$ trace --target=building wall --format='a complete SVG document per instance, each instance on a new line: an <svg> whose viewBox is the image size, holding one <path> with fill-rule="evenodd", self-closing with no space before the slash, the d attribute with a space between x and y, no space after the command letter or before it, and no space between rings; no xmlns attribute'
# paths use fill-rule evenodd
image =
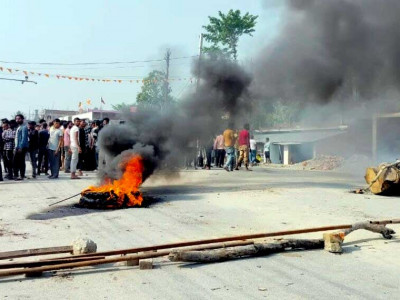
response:
<svg viewBox="0 0 400 300"><path fill-rule="evenodd" d="M40 114L40 118L42 118L49 122L57 118L65 120L67 120L66 117L72 116L72 115L77 113L76 111L60 110L55 110L43 109Z"/></svg>

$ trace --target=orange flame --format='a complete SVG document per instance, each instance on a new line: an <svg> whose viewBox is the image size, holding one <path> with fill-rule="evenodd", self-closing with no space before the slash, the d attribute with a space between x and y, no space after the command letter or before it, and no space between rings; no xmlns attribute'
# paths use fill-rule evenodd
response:
<svg viewBox="0 0 400 300"><path fill-rule="evenodd" d="M121 178L116 180L108 179L103 185L99 186L91 186L82 193L84 196L85 192L94 192L103 193L110 192L110 198L112 194L117 195L119 205L123 204L127 196L129 200L125 205L130 206L141 205L143 199L142 195L139 190L139 188L142 183L142 175L144 168L141 156L135 154L124 166L125 170Z"/></svg>

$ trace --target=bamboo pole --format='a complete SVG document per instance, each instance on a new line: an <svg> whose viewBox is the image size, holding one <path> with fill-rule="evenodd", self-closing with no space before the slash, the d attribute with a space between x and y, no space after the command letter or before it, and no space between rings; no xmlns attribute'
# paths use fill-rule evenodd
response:
<svg viewBox="0 0 400 300"><path fill-rule="evenodd" d="M75 197L79 195L81 195L81 193L76 193L78 194L75 194L62 200L55 202L50 204L49 207L63 202Z"/></svg>
<svg viewBox="0 0 400 300"><path fill-rule="evenodd" d="M56 258L46 260L32 261L13 262L2 264L0 264L0 269L24 268L27 268L50 265L54 265L64 263L70 263L79 261L92 260L103 258L105 258L105 256L100 257L96 256L97 257L88 257L74 258L76 257L64 258L60 259Z"/></svg>
<svg viewBox="0 0 400 300"><path fill-rule="evenodd" d="M19 269L0 272L0 277L24 274L31 274L54 270L74 268L125 261L140 259L151 258L168 255L171 250L167 250L156 252L155 251L159 250L184 247L189 246L198 246L196 247L191 247L183 250L196 250L213 249L227 247L232 247L236 245L244 245L247 243L253 243L253 241L248 241L248 239L253 239L280 236L333 230L344 229L350 229L353 225L345 224L347 225L338 225L292 230L236 236L201 240L186 242L174 243L145 247L110 251L100 252L74 256L75 258L79 258L118 255L125 255L121 257L105 258L88 261L82 261L70 263L63 263L51 266L43 266L20 270ZM370 224L378 224L382 225L391 224L400 224L400 219L391 219L393 220L369 221ZM140 254L126 255L130 253L137 253L139 252L146 252ZM58 259L64 259L64 257Z"/></svg>
<svg viewBox="0 0 400 300"><path fill-rule="evenodd" d="M166 256L170 254L171 250L165 250L157 252L150 252L107 258L88 260L69 263L63 263L55 265L44 266L21 269L13 269L0 272L0 277L14 276L18 275L27 274L39 274L43 272L59 270L64 269L68 269L107 264L126 261L159 257ZM254 243L254 241L237 241L230 243L220 243L212 245L189 247L185 250L191 251L198 250L217 249L220 248L240 246L249 245Z"/></svg>

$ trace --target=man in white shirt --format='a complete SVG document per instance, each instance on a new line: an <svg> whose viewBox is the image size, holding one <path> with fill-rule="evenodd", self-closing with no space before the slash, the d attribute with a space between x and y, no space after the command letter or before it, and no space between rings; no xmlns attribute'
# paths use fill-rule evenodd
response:
<svg viewBox="0 0 400 300"><path fill-rule="evenodd" d="M254 139L254 135L251 135L250 142L250 162L253 164L257 163L256 162L256 155L257 151L256 144L256 140Z"/></svg>
<svg viewBox="0 0 400 300"><path fill-rule="evenodd" d="M270 145L269 138L266 138L266 141L264 145L264 153L265 163L269 163L271 162L270 157Z"/></svg>
<svg viewBox="0 0 400 300"><path fill-rule="evenodd" d="M59 175L60 163L60 158L61 150L63 143L63 133L60 127L61 123L59 119L55 119L53 123L53 125L50 129L50 137L48 143L49 159L51 175L47 178L52 179L57 179Z"/></svg>
<svg viewBox="0 0 400 300"><path fill-rule="evenodd" d="M215 158L216 156L215 166L221 168L223 168L225 156L224 142L224 138L222 134L221 134L217 136L214 142Z"/></svg>
<svg viewBox="0 0 400 300"><path fill-rule="evenodd" d="M79 158L79 153L81 153L81 150L79 142L79 131L80 119L75 117L74 121L74 125L70 130L70 141L71 161L71 179L79 179L81 178L76 175L77 166Z"/></svg>

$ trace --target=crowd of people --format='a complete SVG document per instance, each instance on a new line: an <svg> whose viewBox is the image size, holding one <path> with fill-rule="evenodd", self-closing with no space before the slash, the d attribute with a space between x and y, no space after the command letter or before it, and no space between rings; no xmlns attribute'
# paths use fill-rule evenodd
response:
<svg viewBox="0 0 400 300"><path fill-rule="evenodd" d="M212 166L225 169L227 171L239 170L239 169L243 163L246 170L251 171L250 166L259 164L262 160L261 156L257 152L257 143L253 135L250 135L250 128L249 124L245 124L241 130L235 130L233 124L229 124L228 128L224 132L208 142L205 147L199 147L198 142L189 144L188 151L189 154L186 159L186 169L193 165L196 170L198 166L210 170ZM263 147L264 163L270 163L270 141L267 137ZM191 159L193 151L189 149L199 149L197 157Z"/></svg>
<svg viewBox="0 0 400 300"><path fill-rule="evenodd" d="M0 181L4 181L4 179L20 181L26 178L37 178L37 176L45 175L50 179L58 179L60 170L70 174L70 179L80 179L84 171L91 171L96 170L99 166L99 151L97 143L99 133L101 129L109 124L110 120L107 118L90 122L83 119L76 118L72 121L64 121L59 119L55 119L48 123L43 119L37 123L34 121L25 121L23 114L17 114L13 120L3 119L1 121L2 125L0 129ZM32 173L30 177L26 177L26 156L28 156L32 167ZM4 171L3 173L2 161L4 166Z"/></svg>
<svg viewBox="0 0 400 300"><path fill-rule="evenodd" d="M76 118L72 121L66 121L55 119L48 123L43 119L38 122L32 121L25 121L23 114L17 114L13 120L1 119L2 125L0 129L0 182L5 179L18 181L43 175L51 179L58 179L60 170L70 174L70 179L80 179L84 171L92 171L102 167L106 162L106 155L100 151L97 143L100 130L109 124L109 118L92 121ZM193 164L194 168L201 167L209 170L212 166L230 171L237 170L244 164L245 169L250 171L249 166L256 165L263 159L257 153L257 143L250 131L249 124L245 124L241 130L235 130L233 124L229 124L228 128L222 133L213 138L200 150L198 141L190 143L187 150L186 169ZM264 145L264 162L270 163L270 143L268 137ZM30 177L26 177L26 159L28 155L31 165L32 173ZM4 166L4 173L2 166L2 161Z"/></svg>

